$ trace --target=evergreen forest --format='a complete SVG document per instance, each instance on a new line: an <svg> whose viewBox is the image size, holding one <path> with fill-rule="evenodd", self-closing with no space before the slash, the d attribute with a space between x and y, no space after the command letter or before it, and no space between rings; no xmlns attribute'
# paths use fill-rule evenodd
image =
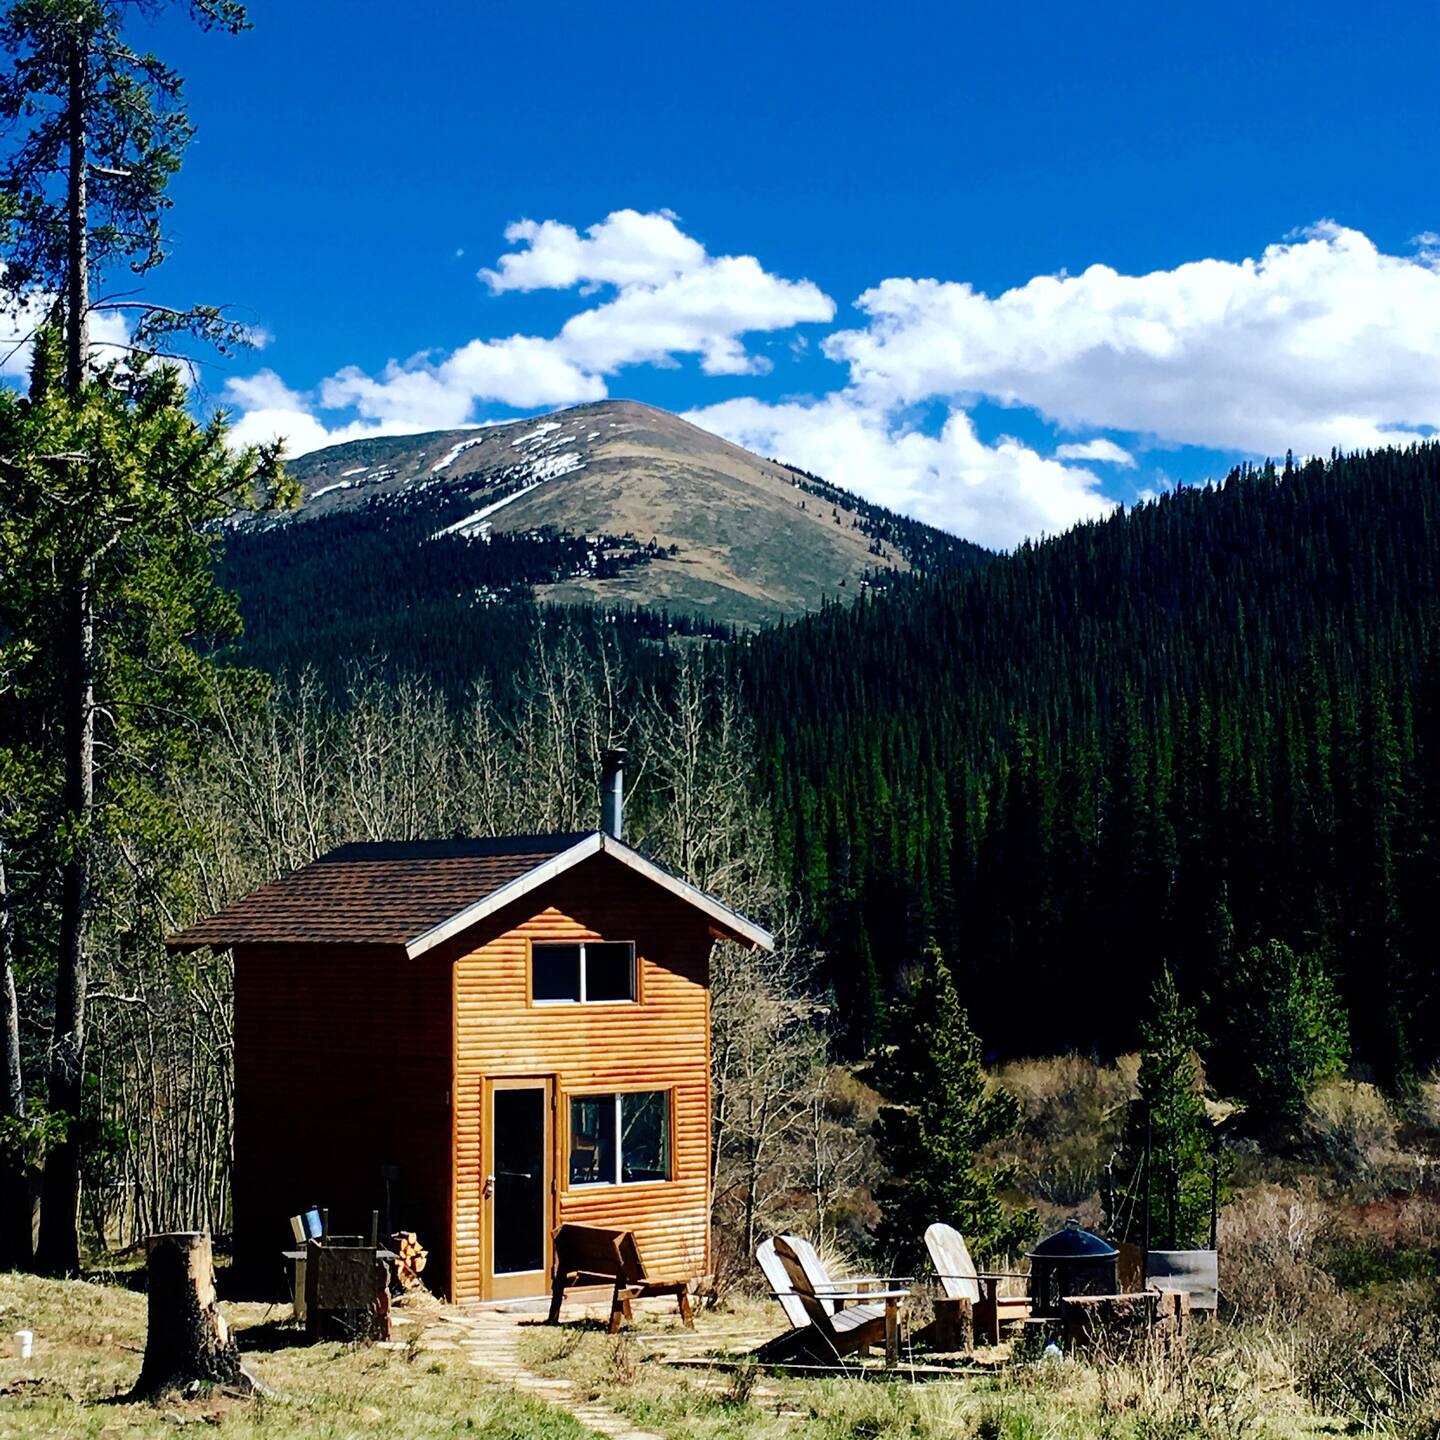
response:
<svg viewBox="0 0 1440 1440"><path fill-rule="evenodd" d="M1390 1085L1435 1064L1440 904L1440 445L1237 469L1221 482L1177 490L1106 519L980 562L967 554L792 623L741 636L673 615L541 607L513 598L457 612L455 574L405 570L382 552L394 534L354 524L353 567L302 606L277 604L284 569L323 533L312 525L230 537L225 572L248 615L247 657L277 671L311 666L335 679L357 658L427 679L458 698L480 677L502 714L519 702L536 636L568 634L592 657L605 650L634 682L663 694L700 633L706 670L740 697L755 730L754 797L771 816L778 866L818 952L837 1045L859 1059L884 1038L886 1013L932 937L949 959L988 1056L1121 1051L1134 1045L1148 992L1166 965L1199 1008L1205 1034L1224 1033L1224 999L1249 948L1277 940L1316 960L1339 991L1356 1062Z"/></svg>

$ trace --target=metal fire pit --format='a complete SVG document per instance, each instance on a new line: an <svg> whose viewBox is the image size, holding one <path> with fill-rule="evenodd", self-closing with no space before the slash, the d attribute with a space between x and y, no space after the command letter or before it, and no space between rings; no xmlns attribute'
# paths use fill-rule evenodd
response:
<svg viewBox="0 0 1440 1440"><path fill-rule="evenodd" d="M1077 1220L1070 1219L1064 1228L1038 1244L1030 1254L1032 1314L1036 1316L1060 1316L1062 1299L1090 1295L1112 1295L1118 1292L1118 1251L1096 1235L1081 1228Z"/></svg>

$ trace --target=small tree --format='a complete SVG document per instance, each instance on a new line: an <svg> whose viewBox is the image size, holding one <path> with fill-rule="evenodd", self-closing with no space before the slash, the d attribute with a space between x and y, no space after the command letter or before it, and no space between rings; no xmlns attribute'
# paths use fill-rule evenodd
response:
<svg viewBox="0 0 1440 1440"><path fill-rule="evenodd" d="M955 1225L979 1255L1009 1251L1032 1234L1032 1212L1010 1208L1001 1197L1009 1173L984 1164L979 1156L987 1144L1014 1134L1020 1117L1014 1097L989 1083L981 1063L980 1043L960 1002L951 970L932 940L907 1001L893 1012L895 1041L877 1067L879 1087L891 1103L880 1114L877 1129L878 1154L888 1174L878 1193L882 1216L877 1238L885 1249L905 1264L920 1256L925 1228L937 1220Z"/></svg>
<svg viewBox="0 0 1440 1440"><path fill-rule="evenodd" d="M1150 1020L1143 1025L1138 1093L1128 1108L1116 1169L1118 1182L1111 1199L1110 1227L1122 1238L1138 1241L1145 1232L1145 1201L1149 1198L1149 1239L1156 1248L1189 1248L1208 1239L1214 1169L1213 1133L1204 1105L1195 1012L1183 1003L1171 972L1166 968L1152 990Z"/></svg>
<svg viewBox="0 0 1440 1440"><path fill-rule="evenodd" d="M1226 1017L1220 1054L1226 1083L1245 1104L1252 1120L1260 1126L1290 1128L1302 1119L1308 1098L1317 1083L1342 1072L1348 1057L1348 1025L1344 1010L1319 953L1298 953L1282 942L1274 939L1243 952L1235 962L1227 992Z"/></svg>

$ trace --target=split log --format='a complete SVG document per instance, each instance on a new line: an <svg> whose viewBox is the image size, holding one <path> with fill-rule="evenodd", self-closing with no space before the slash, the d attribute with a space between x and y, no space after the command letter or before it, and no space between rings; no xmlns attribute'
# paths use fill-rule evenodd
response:
<svg viewBox="0 0 1440 1440"><path fill-rule="evenodd" d="M210 1234L184 1232L150 1236L147 1242L148 1332L142 1368L131 1397L147 1398L166 1391L200 1385L221 1384L250 1392L257 1388L241 1364L236 1342L218 1308Z"/></svg>
<svg viewBox="0 0 1440 1440"><path fill-rule="evenodd" d="M414 1232L396 1232L390 1236L390 1249L395 1255L395 1275L401 1289L408 1290L418 1287L428 1259L428 1253L420 1243Z"/></svg>

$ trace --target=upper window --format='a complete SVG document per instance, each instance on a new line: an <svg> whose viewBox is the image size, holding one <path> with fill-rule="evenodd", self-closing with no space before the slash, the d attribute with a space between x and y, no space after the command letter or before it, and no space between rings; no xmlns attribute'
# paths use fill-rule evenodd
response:
<svg viewBox="0 0 1440 1440"><path fill-rule="evenodd" d="M531 960L532 1000L537 1003L574 1003L636 1000L634 942L585 942L581 943L537 943L532 945Z"/></svg>

